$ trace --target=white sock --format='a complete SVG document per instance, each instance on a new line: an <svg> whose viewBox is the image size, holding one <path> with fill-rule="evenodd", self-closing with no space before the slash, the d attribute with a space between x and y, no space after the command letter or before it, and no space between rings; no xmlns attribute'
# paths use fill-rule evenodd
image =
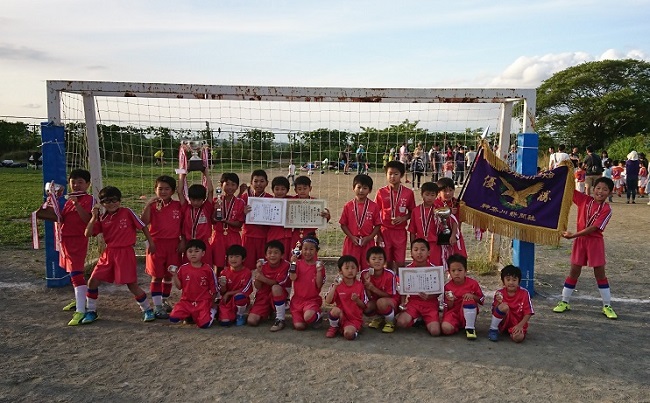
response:
<svg viewBox="0 0 650 403"><path fill-rule="evenodd" d="M244 305L240 306L237 306L237 316L243 316L245 314L246 310L246 306Z"/></svg>
<svg viewBox="0 0 650 403"><path fill-rule="evenodd" d="M87 290L87 285L81 285L74 288L75 299L76 303L76 312L86 313L86 302L87 296L86 298Z"/></svg>
<svg viewBox="0 0 650 403"><path fill-rule="evenodd" d="M467 329L475 329L475 323L477 315L476 308L463 308L463 312L466 326L464 327Z"/></svg>
<svg viewBox="0 0 650 403"><path fill-rule="evenodd" d="M384 316L386 322L393 323L395 318L394 309L391 308L391 312L385 315Z"/></svg>
<svg viewBox="0 0 650 403"><path fill-rule="evenodd" d="M142 302L136 301L143 313L144 312L151 308L149 300L146 297Z"/></svg>
<svg viewBox="0 0 650 403"><path fill-rule="evenodd" d="M493 315L491 320L490 329L491 330L498 330L498 327L500 323L502 320L502 318L497 318L497 317Z"/></svg>
<svg viewBox="0 0 650 403"><path fill-rule="evenodd" d="M330 315L329 319L329 323L330 327L339 327L339 318L335 319L333 319Z"/></svg>
<svg viewBox="0 0 650 403"><path fill-rule="evenodd" d="M276 319L281 320L285 320L286 305L284 304L280 305L275 305L276 317Z"/></svg>
<svg viewBox="0 0 650 403"><path fill-rule="evenodd" d="M562 301L569 303L569 301L571 297L574 290L574 288L571 288L563 287L562 294Z"/></svg>
<svg viewBox="0 0 650 403"><path fill-rule="evenodd" d="M210 323L211 324L215 317L217 313L217 309L215 308L211 308L210 311L211 320Z"/></svg>
<svg viewBox="0 0 650 403"><path fill-rule="evenodd" d="M606 288L599 288L599 290L603 303L603 305L611 305L611 295L610 288L608 287Z"/></svg>
<svg viewBox="0 0 650 403"><path fill-rule="evenodd" d="M152 296L153 304L157 307L161 306L163 300L162 295L155 295L157 296Z"/></svg>
<svg viewBox="0 0 650 403"><path fill-rule="evenodd" d="M96 305L97 299L89 298L87 298L87 311L96 311Z"/></svg>

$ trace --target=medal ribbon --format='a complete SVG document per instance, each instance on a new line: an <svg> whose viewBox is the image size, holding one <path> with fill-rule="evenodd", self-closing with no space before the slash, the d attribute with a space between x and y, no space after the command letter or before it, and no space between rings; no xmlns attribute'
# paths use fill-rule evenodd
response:
<svg viewBox="0 0 650 403"><path fill-rule="evenodd" d="M390 205L391 215L391 219L394 219L397 215L397 204L399 204L401 194L402 190L402 185L400 184L398 188L396 198L394 202L393 196L393 192L389 185L388 189L389 187Z"/></svg>
<svg viewBox="0 0 650 403"><path fill-rule="evenodd" d="M357 206L358 203L355 201L353 205L354 209L355 219L357 226L357 232L359 237L361 234L361 229L363 225L364 220L369 207L369 199L366 198L365 202L364 203L363 212L360 217Z"/></svg>
<svg viewBox="0 0 650 403"><path fill-rule="evenodd" d="M193 221L191 233L193 239L196 239L196 233L198 225L202 210L202 206L200 207L195 209L194 207L190 207L191 209L192 223ZM197 211L195 215L195 210Z"/></svg>
<svg viewBox="0 0 650 403"><path fill-rule="evenodd" d="M424 234L424 238L427 239L428 234L431 222L435 214L434 215L434 210L435 210L433 206L431 206L428 214L425 214L425 210L424 206L422 206L421 211L421 217L423 228Z"/></svg>
<svg viewBox="0 0 650 403"><path fill-rule="evenodd" d="M230 205L228 206L227 202L223 204L225 208L224 213L224 220L226 221L230 220L230 216L232 211L234 207L236 197L233 195L230 202ZM223 229L226 230L228 229L228 225L226 223L222 223ZM221 199L225 202L225 197Z"/></svg>
<svg viewBox="0 0 650 403"><path fill-rule="evenodd" d="M593 215L590 215L591 209L594 203L594 199L588 203L588 204L586 212L587 219L586 223L586 227L592 226L596 219L600 213L605 203L601 203L598 208L594 213Z"/></svg>

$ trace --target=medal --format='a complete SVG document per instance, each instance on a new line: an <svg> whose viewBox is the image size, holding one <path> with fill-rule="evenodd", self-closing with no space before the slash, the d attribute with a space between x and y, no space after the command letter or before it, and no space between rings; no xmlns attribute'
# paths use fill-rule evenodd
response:
<svg viewBox="0 0 650 403"><path fill-rule="evenodd" d="M223 236L228 235L228 231L226 226L224 226L224 227L223 235L225 235Z"/></svg>
<svg viewBox="0 0 650 403"><path fill-rule="evenodd" d="M391 220L393 220L396 218L396 214L397 204L399 204L401 194L402 190L402 185L400 184L398 188L396 198L394 202L393 196L393 192L391 188L389 187L390 204L390 208Z"/></svg>
<svg viewBox="0 0 650 403"><path fill-rule="evenodd" d="M420 211L421 215L421 219L423 227L424 237L426 239L429 231L430 225L434 215L434 210L435 210L433 206L431 206L428 214L425 214L425 209L423 205Z"/></svg>
<svg viewBox="0 0 650 403"><path fill-rule="evenodd" d="M361 244L361 236L360 232L363 225L364 220L369 207L369 199L366 198L365 202L364 203L363 211L361 215L359 213L357 204L356 200L353 204L353 209L355 217L355 221L357 225L357 228L359 240L358 242L360 246Z"/></svg>

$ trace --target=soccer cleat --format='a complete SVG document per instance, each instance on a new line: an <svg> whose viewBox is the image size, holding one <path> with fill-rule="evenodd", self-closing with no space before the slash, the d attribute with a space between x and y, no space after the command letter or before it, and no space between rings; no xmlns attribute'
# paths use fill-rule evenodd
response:
<svg viewBox="0 0 650 403"><path fill-rule="evenodd" d="M316 321L311 324L313 325L311 325L313 329L320 329L323 321L323 316L321 315L320 314Z"/></svg>
<svg viewBox="0 0 650 403"><path fill-rule="evenodd" d="M154 311L154 315L156 319L168 319L169 317L169 315L163 306L161 305L162 306L157 306Z"/></svg>
<svg viewBox="0 0 650 403"><path fill-rule="evenodd" d="M62 311L71 311L76 310L76 301L74 300L70 302L70 303L63 307Z"/></svg>
<svg viewBox="0 0 650 403"><path fill-rule="evenodd" d="M68 326L76 326L81 324L85 316L85 313L81 312L75 312L72 318L68 323Z"/></svg>
<svg viewBox="0 0 650 403"><path fill-rule="evenodd" d="M271 332L276 332L281 330L285 328L285 322L284 320L276 319L273 326L270 329Z"/></svg>
<svg viewBox="0 0 650 403"><path fill-rule="evenodd" d="M477 339L477 335L475 329L465 329L466 333L466 338L469 340L475 340Z"/></svg>
<svg viewBox="0 0 650 403"><path fill-rule="evenodd" d="M171 313L173 309L173 307L169 302L167 299L164 299L162 303L162 306L167 313Z"/></svg>
<svg viewBox="0 0 650 403"><path fill-rule="evenodd" d="M602 309L602 313L609 319L617 319L618 316L617 315L614 311L610 305L604 305Z"/></svg>
<svg viewBox="0 0 650 403"><path fill-rule="evenodd" d="M380 317L376 317L368 323L368 327L374 329L380 329L382 326L384 322L384 318Z"/></svg>
<svg viewBox="0 0 650 403"><path fill-rule="evenodd" d="M244 326L246 323L246 319L244 315L237 315L235 325L238 326Z"/></svg>
<svg viewBox="0 0 650 403"><path fill-rule="evenodd" d="M499 333L497 329L489 329L488 334L488 338L490 341L497 342Z"/></svg>
<svg viewBox="0 0 650 403"><path fill-rule="evenodd" d="M564 301L559 301L557 305L553 308L553 312L560 313L571 310L570 309L570 304Z"/></svg>
<svg viewBox="0 0 650 403"><path fill-rule="evenodd" d="M383 333L393 333L395 330L395 324L392 322L386 322L383 327L382 330Z"/></svg>
<svg viewBox="0 0 650 403"><path fill-rule="evenodd" d="M339 327L336 327L330 326L327 331L326 333L326 337L328 338L332 338L336 337L336 336L339 331Z"/></svg>
<svg viewBox="0 0 650 403"><path fill-rule="evenodd" d="M81 319L81 324L89 324L97 320L98 319L98 315L96 311L90 311L86 312L82 320Z"/></svg>
<svg viewBox="0 0 650 403"><path fill-rule="evenodd" d="M151 309L146 309L148 310L143 311L143 321L146 322L150 322L155 320L156 318L156 317L153 310Z"/></svg>

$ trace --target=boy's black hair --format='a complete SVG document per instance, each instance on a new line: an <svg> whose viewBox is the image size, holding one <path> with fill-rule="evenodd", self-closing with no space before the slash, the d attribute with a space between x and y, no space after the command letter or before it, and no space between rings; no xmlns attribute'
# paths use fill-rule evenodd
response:
<svg viewBox="0 0 650 403"><path fill-rule="evenodd" d="M236 173L228 172L227 173L223 173L220 178L220 183L222 184L228 181L234 182L237 185L241 184L240 183L239 177Z"/></svg>
<svg viewBox="0 0 650 403"><path fill-rule="evenodd" d="M274 240L267 242L265 246L265 253L270 249L277 249L282 253L280 254L284 255L285 249L283 243L279 240Z"/></svg>
<svg viewBox="0 0 650 403"><path fill-rule="evenodd" d="M263 177L268 183L268 176L265 170L261 169L256 169L258 170L254 170L251 174L251 181L252 181L254 177Z"/></svg>
<svg viewBox="0 0 650 403"><path fill-rule="evenodd" d="M521 282L522 274L520 268L513 265L507 265L501 270L500 275L502 281L504 280L506 276L514 277L518 279L520 283Z"/></svg>
<svg viewBox="0 0 650 403"><path fill-rule="evenodd" d="M359 264L357 260L354 256L350 255L343 255L338 259L337 264L337 265L340 271L345 263L351 262L355 264L358 269L359 265Z"/></svg>
<svg viewBox="0 0 650 403"><path fill-rule="evenodd" d="M277 186L285 187L288 190L286 191L290 190L290 183L288 179L286 177L282 176L278 176L274 177L271 183L271 189L273 189Z"/></svg>
<svg viewBox="0 0 650 403"><path fill-rule="evenodd" d="M82 179L86 182L90 182L91 178L91 174L89 171L82 169L75 169L70 172L70 173L68 177L68 180L73 179Z"/></svg>
<svg viewBox="0 0 650 403"><path fill-rule="evenodd" d="M385 167L385 172L387 172L389 168L393 168L398 170L400 172L400 176L404 176L405 172L405 165L400 161L394 160L388 162Z"/></svg>
<svg viewBox="0 0 650 403"><path fill-rule="evenodd" d="M206 245L205 242L199 239L190 239L186 244L185 250L187 251L188 250L193 247L203 250L205 253L206 249Z"/></svg>
<svg viewBox="0 0 650 403"><path fill-rule="evenodd" d="M427 250L430 250L430 245L428 241L426 239L422 238L417 238L413 240L410 245L412 250L414 244L419 243L426 245Z"/></svg>
<svg viewBox="0 0 650 403"><path fill-rule="evenodd" d="M207 196L207 190L203 185L197 184L192 184L188 189L188 198L192 200L205 200Z"/></svg>
<svg viewBox="0 0 650 403"><path fill-rule="evenodd" d="M586 151L589 152L593 153L594 151L594 147L592 145L588 145L586 148Z"/></svg>
<svg viewBox="0 0 650 403"><path fill-rule="evenodd" d="M373 183L373 181L371 177L367 175L363 174L357 174L353 179L352 187L354 188L357 184L368 187L370 191L372 191Z"/></svg>
<svg viewBox="0 0 650 403"><path fill-rule="evenodd" d="M295 179L294 184L294 188L300 185L308 186L310 187L312 186L312 182L310 178L307 176L299 176Z"/></svg>
<svg viewBox="0 0 650 403"><path fill-rule="evenodd" d="M610 161L612 161L612 166L618 166L619 164L619 160L615 159Z"/></svg>
<svg viewBox="0 0 650 403"><path fill-rule="evenodd" d="M242 245L236 244L234 244L232 245L226 249L226 256L241 256L243 260L244 259L246 258L247 254L246 250Z"/></svg>
<svg viewBox="0 0 650 403"><path fill-rule="evenodd" d="M447 266L450 267L452 263L461 263L465 270L467 270L467 259L465 256L458 254L452 254L447 260Z"/></svg>
<svg viewBox="0 0 650 403"><path fill-rule="evenodd" d="M425 192L431 192L435 194L437 194L439 190L439 189L436 183L432 182L424 182L421 187L421 192L422 196Z"/></svg>
<svg viewBox="0 0 650 403"><path fill-rule="evenodd" d="M157 187L157 185L160 182L168 184L171 187L172 191L176 191L176 180L172 177L167 175L163 175L158 177L157 177L155 182Z"/></svg>
<svg viewBox="0 0 650 403"><path fill-rule="evenodd" d="M371 255L375 254L379 254L383 256L384 260L386 260L386 254L383 248L382 248L378 246L374 246L370 248L369 248L366 253L366 261L369 261Z"/></svg>
<svg viewBox="0 0 650 403"><path fill-rule="evenodd" d="M455 185L453 179L445 177L439 179L436 183L438 187L438 191L441 191L448 188L453 190L454 188L455 190Z"/></svg>
<svg viewBox="0 0 650 403"><path fill-rule="evenodd" d="M614 183L612 179L611 178L603 177L598 177L594 182L593 186L594 188L600 183L604 183L608 188L610 192L612 192L614 188Z"/></svg>
<svg viewBox="0 0 650 403"><path fill-rule="evenodd" d="M100 190L100 191L98 195L100 201L107 198L112 198L114 197L120 200L121 200L122 196L121 192L117 187L111 186L107 186Z"/></svg>

